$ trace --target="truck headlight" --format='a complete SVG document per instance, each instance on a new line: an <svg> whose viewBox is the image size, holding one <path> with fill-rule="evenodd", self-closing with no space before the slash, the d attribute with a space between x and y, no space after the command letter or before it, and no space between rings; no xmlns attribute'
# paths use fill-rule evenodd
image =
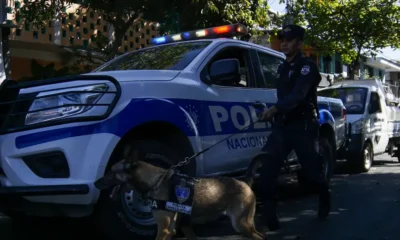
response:
<svg viewBox="0 0 400 240"><path fill-rule="evenodd" d="M363 118L360 119L356 121L351 124L351 134L357 134L361 133L364 129L365 125L365 122Z"/></svg>
<svg viewBox="0 0 400 240"><path fill-rule="evenodd" d="M25 124L28 125L34 124L42 122L65 118L84 113L93 108L109 87L105 84L98 84L89 86L70 88L48 92L40 92L30 107L25 119Z"/></svg>

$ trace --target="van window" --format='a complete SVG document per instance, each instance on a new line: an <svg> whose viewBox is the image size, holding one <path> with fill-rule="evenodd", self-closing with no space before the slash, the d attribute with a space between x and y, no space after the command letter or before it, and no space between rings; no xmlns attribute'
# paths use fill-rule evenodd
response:
<svg viewBox="0 0 400 240"><path fill-rule="evenodd" d="M379 94L375 92L371 92L371 96L369 105L369 112L370 114L381 113L382 111Z"/></svg>
<svg viewBox="0 0 400 240"><path fill-rule="evenodd" d="M347 112L347 114L360 114L364 113L365 109L366 98L367 96L368 90L367 88L359 87L361 88L355 87L349 87L345 88L336 88L324 89L318 92L318 96L337 98L341 99L346 108Z"/></svg>

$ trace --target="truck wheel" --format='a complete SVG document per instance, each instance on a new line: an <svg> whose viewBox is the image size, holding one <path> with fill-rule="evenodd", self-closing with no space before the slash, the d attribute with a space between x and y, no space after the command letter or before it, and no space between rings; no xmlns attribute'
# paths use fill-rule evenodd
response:
<svg viewBox="0 0 400 240"><path fill-rule="evenodd" d="M358 173L368 172L370 169L374 160L374 156L372 146L368 141L364 145L363 150L353 159L346 160L352 165L353 170L354 170Z"/></svg>
<svg viewBox="0 0 400 240"><path fill-rule="evenodd" d="M94 222L105 234L113 240L128 239L137 239L146 240L155 239L157 232L157 227L151 211L151 208L139 200L139 195L136 191L124 192L122 189L118 200L113 200L108 197L113 189L109 189L102 192L98 202L94 216ZM151 140L139 140L130 144L141 153L146 156L143 160L154 165L165 168L169 167L174 163L183 158L178 155L172 148L162 142ZM195 174L195 162L192 162L183 172L190 174Z"/></svg>
<svg viewBox="0 0 400 240"><path fill-rule="evenodd" d="M325 180L326 178L328 182L330 182L333 172L335 159L334 158L334 148L330 142L326 137L321 137L320 140L320 150L322 155L323 163L323 173ZM315 183L311 182L304 172L304 171L300 170L298 171L297 172L297 177L299 185L305 189L315 192L317 189Z"/></svg>

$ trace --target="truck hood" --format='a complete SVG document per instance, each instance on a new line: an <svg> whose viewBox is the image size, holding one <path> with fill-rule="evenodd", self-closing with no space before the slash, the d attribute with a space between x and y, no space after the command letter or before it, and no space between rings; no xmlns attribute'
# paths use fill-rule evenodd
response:
<svg viewBox="0 0 400 240"><path fill-rule="evenodd" d="M126 70L122 71L111 71L93 72L82 75L96 76L94 75L105 75L110 76L114 78L118 81L120 82L137 81L169 81L174 79L180 72L181 71L169 70Z"/></svg>

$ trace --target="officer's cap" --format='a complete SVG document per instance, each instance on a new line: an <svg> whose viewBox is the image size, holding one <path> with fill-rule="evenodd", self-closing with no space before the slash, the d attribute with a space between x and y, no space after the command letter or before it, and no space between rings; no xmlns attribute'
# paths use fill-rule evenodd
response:
<svg viewBox="0 0 400 240"><path fill-rule="evenodd" d="M280 40L284 38L288 38L291 39L296 38L300 40L304 40L305 29L302 27L297 25L291 24L292 25L287 25L283 26L282 30L278 33L278 37Z"/></svg>

